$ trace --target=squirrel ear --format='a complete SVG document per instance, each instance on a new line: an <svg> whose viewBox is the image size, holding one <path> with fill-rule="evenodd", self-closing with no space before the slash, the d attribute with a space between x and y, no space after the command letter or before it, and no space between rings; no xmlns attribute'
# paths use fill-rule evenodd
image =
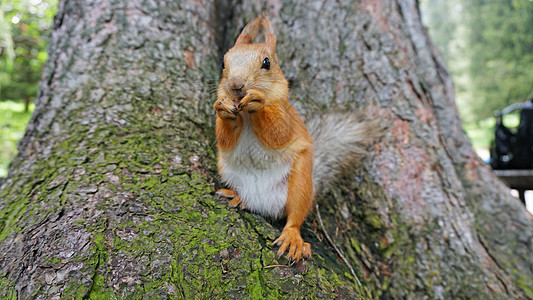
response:
<svg viewBox="0 0 533 300"><path fill-rule="evenodd" d="M250 44L257 34L258 33L259 25L261 21L261 17L259 17L254 20L248 23L243 30L235 43L235 45L244 44Z"/></svg>
<svg viewBox="0 0 533 300"><path fill-rule="evenodd" d="M275 53L276 43L276 38L273 31L272 26L269 20L269 19L263 11L263 13L261 19L261 24L264 30L265 38L265 42L267 46L271 49L272 53Z"/></svg>

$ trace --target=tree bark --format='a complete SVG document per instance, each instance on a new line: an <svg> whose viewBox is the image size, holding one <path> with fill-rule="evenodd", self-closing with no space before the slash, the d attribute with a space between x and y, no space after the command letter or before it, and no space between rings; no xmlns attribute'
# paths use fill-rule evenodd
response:
<svg viewBox="0 0 533 300"><path fill-rule="evenodd" d="M533 220L522 205L477 157L463 131L454 103L452 81L421 24L418 4L415 0L351 1L271 1L265 5L227 1L144 1L61 1L56 18L36 108L8 176L0 188L0 297L11 298L249 298L520 298L533 297ZM319 226L315 212L306 220L302 236L313 245L313 259L285 268L286 258L277 258L272 243L284 225L248 212L229 209L215 198L216 176L213 104L220 56L233 42L242 27L262 11L269 13L278 41L278 56L291 87L291 100L305 118L319 112L357 110L390 125L383 140L374 146L364 164L318 200L325 228ZM362 287L357 285L349 270L323 236L326 230L362 280Z"/></svg>

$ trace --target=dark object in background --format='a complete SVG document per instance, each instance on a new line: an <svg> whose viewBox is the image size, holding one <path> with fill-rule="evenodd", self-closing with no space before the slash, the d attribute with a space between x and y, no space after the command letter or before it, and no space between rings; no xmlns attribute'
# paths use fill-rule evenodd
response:
<svg viewBox="0 0 533 300"><path fill-rule="evenodd" d="M497 123L495 127L495 138L491 145L490 154L490 164L493 169L513 169L512 165L514 161L514 157L512 153L512 147L516 142L516 138L515 134L511 132L508 128L503 125L501 118L497 118Z"/></svg>
<svg viewBox="0 0 533 300"><path fill-rule="evenodd" d="M533 169L533 109L533 93L529 100L523 103L519 103L508 106L501 111L496 111L497 122L495 129L495 138L491 146L491 155L490 164L493 169ZM504 115L517 109L521 109L520 114L520 123L515 134L509 128L505 127L502 121Z"/></svg>

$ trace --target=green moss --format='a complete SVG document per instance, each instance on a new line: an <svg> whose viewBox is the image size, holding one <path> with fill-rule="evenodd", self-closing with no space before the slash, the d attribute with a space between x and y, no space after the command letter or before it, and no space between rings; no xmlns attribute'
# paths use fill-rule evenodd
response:
<svg viewBox="0 0 533 300"><path fill-rule="evenodd" d="M355 249L356 253L359 255L361 254L361 250L359 244L359 243L356 239L352 238L350 238L350 242L351 246Z"/></svg>
<svg viewBox="0 0 533 300"><path fill-rule="evenodd" d="M0 278L0 298L5 299L10 299L14 300L18 299L18 296L13 284L6 278L4 273Z"/></svg>
<svg viewBox="0 0 533 300"><path fill-rule="evenodd" d="M3 209L0 211L2 226L0 233L0 241L3 241L7 236L11 234L18 229L17 223L20 218L24 212L27 208L27 203L28 199L22 199L11 202Z"/></svg>
<svg viewBox="0 0 533 300"><path fill-rule="evenodd" d="M56 257L50 257L52 258L48 258L44 259L44 263L47 264L61 264L62 260Z"/></svg>
<svg viewBox="0 0 533 300"><path fill-rule="evenodd" d="M532 281L531 279L527 280L520 279L516 281L517 285L522 289L527 296L528 298L533 299L533 288Z"/></svg>

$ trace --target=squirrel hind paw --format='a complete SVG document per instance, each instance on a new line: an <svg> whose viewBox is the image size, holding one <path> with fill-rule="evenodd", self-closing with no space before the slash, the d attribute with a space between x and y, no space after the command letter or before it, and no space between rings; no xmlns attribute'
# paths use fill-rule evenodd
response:
<svg viewBox="0 0 533 300"><path fill-rule="evenodd" d="M221 198L231 199L228 201L228 205L233 208L235 207L239 207L241 209L246 209L247 207L246 205L235 191L228 189L220 189L214 194Z"/></svg>
<svg viewBox="0 0 533 300"><path fill-rule="evenodd" d="M231 207L239 207L241 209L247 209L247 207L245 203L243 202L239 196L236 196L228 202L228 205Z"/></svg>
<svg viewBox="0 0 533 300"><path fill-rule="evenodd" d="M311 248L310 244L303 241L299 232L294 231L290 231L284 230L279 238L274 241L273 245L280 247L277 253L278 257L281 257L288 250L287 256L291 262L297 262L303 258L307 259L311 259Z"/></svg>
<svg viewBox="0 0 533 300"><path fill-rule="evenodd" d="M235 191L227 189L220 189L215 192L215 193L218 197L222 197L230 199L232 199L239 195L235 192Z"/></svg>

